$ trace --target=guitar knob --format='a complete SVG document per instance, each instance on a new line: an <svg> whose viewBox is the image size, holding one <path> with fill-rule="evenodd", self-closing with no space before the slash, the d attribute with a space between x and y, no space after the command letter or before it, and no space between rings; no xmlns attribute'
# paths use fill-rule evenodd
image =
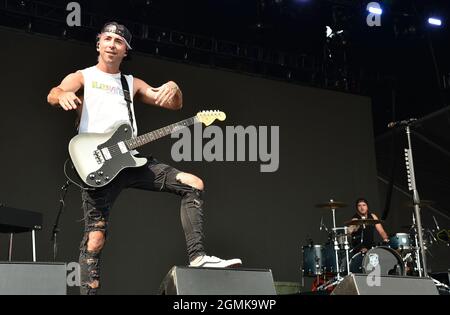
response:
<svg viewBox="0 0 450 315"><path fill-rule="evenodd" d="M105 179L107 181L110 179L109 176L106 176Z"/></svg>
<svg viewBox="0 0 450 315"><path fill-rule="evenodd" d="M101 180L97 180L95 181L97 185L101 184Z"/></svg>
<svg viewBox="0 0 450 315"><path fill-rule="evenodd" d="M104 172L103 174L103 171L99 171L96 173L100 176L103 176Z"/></svg>
<svg viewBox="0 0 450 315"><path fill-rule="evenodd" d="M90 174L89 177L89 178L93 180L95 177L95 175L94 174Z"/></svg>

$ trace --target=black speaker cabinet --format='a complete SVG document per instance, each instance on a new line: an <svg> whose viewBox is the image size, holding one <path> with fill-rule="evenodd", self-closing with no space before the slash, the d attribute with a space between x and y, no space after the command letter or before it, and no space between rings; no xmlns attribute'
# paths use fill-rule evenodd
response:
<svg viewBox="0 0 450 315"><path fill-rule="evenodd" d="M257 269L243 269L201 268L174 266L167 274L160 287L159 294L168 295L275 295L276 292L271 270Z"/></svg>
<svg viewBox="0 0 450 315"><path fill-rule="evenodd" d="M344 280L333 290L332 295L438 295L438 291L432 279L426 278L393 276L383 276L376 278L372 278L365 274L350 274L344 278Z"/></svg>
<svg viewBox="0 0 450 315"><path fill-rule="evenodd" d="M67 278L66 263L48 263L0 262L0 295L65 295L67 286L66 278Z"/></svg>

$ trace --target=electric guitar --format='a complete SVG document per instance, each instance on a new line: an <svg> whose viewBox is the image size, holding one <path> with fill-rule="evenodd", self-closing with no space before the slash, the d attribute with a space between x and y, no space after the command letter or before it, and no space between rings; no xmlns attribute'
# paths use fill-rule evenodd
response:
<svg viewBox="0 0 450 315"><path fill-rule="evenodd" d="M217 111L200 111L197 115L187 119L150 132L134 138L132 138L132 129L129 123L120 123L111 131L107 133L82 133L72 138L69 144L69 153L74 166L78 174L85 184L91 187L101 187L106 185L112 181L122 170L131 167L141 167L147 163L147 159L133 156L132 151L137 148L170 134L175 130L187 127L196 123L200 122L207 126L213 123L216 119L223 122L226 118L225 112Z"/></svg>

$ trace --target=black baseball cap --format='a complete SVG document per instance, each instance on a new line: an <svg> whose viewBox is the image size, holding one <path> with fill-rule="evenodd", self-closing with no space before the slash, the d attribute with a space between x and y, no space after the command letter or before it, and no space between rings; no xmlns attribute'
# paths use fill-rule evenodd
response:
<svg viewBox="0 0 450 315"><path fill-rule="evenodd" d="M101 35L103 33L113 33L122 37L126 44L129 50L130 49L131 51L131 42L132 36L130 31L123 25L116 22L107 22L103 27L101 31Z"/></svg>

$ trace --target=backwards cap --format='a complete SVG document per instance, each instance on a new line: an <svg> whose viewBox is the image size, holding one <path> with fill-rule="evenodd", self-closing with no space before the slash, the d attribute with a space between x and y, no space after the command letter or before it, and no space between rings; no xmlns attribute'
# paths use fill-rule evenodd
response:
<svg viewBox="0 0 450 315"><path fill-rule="evenodd" d="M116 22L107 22L103 27L101 31L101 35L103 33L113 33L120 36L125 42L129 50L130 49L131 51L131 42L132 36L129 30L123 25Z"/></svg>

